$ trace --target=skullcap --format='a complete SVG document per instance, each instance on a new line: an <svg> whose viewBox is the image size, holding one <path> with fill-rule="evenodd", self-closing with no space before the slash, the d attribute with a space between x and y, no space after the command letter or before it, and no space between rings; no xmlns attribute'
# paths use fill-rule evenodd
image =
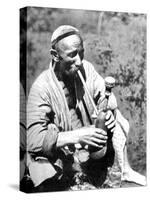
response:
<svg viewBox="0 0 150 200"><path fill-rule="evenodd" d="M80 38L79 30L76 28L72 26L68 25L61 25L63 26L59 26L53 33L51 38L51 42L52 46L55 46L56 43L62 39L71 35L79 35Z"/></svg>

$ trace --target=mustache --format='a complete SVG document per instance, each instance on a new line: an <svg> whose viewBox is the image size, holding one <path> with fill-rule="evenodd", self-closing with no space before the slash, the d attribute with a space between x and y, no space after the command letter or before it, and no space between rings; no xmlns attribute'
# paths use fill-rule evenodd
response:
<svg viewBox="0 0 150 200"><path fill-rule="evenodd" d="M69 74L73 76L76 76L78 70L82 71L81 72L82 74L84 70L83 65L82 63L80 66L74 65L72 65L69 71Z"/></svg>
<svg viewBox="0 0 150 200"><path fill-rule="evenodd" d="M73 65L63 73L64 80L69 81L67 80L71 80L69 82L71 83L75 81L76 79L77 82L81 82L81 81L77 72L79 70L81 73L85 81L86 81L86 77L85 70L83 66L83 64L79 65Z"/></svg>
<svg viewBox="0 0 150 200"><path fill-rule="evenodd" d="M83 64L79 65L77 65L73 64L73 66L72 64L69 70L71 72L76 72L81 68L83 67Z"/></svg>

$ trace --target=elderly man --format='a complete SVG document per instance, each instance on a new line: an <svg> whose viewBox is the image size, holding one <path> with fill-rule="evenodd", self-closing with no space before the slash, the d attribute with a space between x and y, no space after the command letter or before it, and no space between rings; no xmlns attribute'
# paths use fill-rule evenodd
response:
<svg viewBox="0 0 150 200"><path fill-rule="evenodd" d="M126 134L128 131L128 123L117 109L117 105L116 100L113 94L109 97L108 105L109 109L106 115L106 120L107 132L99 128L95 128L92 124L92 115L94 110L88 95L84 89L83 84L77 73L78 69L80 71L88 89L89 93L96 105L99 105L105 94L105 86L103 78L96 72L92 64L82 58L84 58L84 52L83 41L77 29L71 26L65 25L57 28L54 32L51 39L52 47L50 51L52 56L52 60L50 63L49 69L43 72L36 80L32 86L28 97L27 116L27 126L28 130L27 139L28 155L27 159L30 176L35 186L34 191L54 191L63 190L73 185L73 179L77 172L82 172L81 167L86 168L83 171L86 181L92 183L91 185L100 186L106 178L107 172L106 170L108 166L112 166L106 158L107 151L101 151L100 159L96 160L92 159L90 152L88 150L87 146L99 148L101 150L103 150L108 142L108 132L112 134L116 131L116 120L123 119L119 126L122 134ZM126 140L125 135L123 137L123 147ZM114 117L114 109L118 114ZM91 178L95 175L95 179ZM77 180L75 184L79 184Z"/></svg>

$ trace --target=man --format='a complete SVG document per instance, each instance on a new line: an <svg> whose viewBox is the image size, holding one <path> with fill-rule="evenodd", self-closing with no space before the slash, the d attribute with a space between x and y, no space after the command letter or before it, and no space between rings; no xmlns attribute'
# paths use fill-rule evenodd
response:
<svg viewBox="0 0 150 200"><path fill-rule="evenodd" d="M27 123L28 133L27 137L28 155L27 159L30 176L35 186L34 191L50 191L65 190L67 183L70 187L77 171L82 173L81 167L82 163L88 169L92 166L92 171L97 172L97 177L102 176L98 181L91 183L97 185L97 182L103 182L106 177L105 169L107 164L110 164L104 160L105 167L102 167L102 173L99 169L103 166L102 162L105 157L106 152L101 155L101 159L95 161L89 156L91 155L85 147L95 147L103 150L108 141L109 134L102 129L96 128L92 125L92 115L94 111L88 95L84 89L83 84L78 75L77 71L80 71L86 83L89 93L97 105L99 105L105 94L105 86L103 78L96 72L92 64L82 58L84 58L84 52L83 41L77 29L71 26L64 25L57 28L54 32L51 39L52 46L51 50L52 60L48 70L44 71L36 80L32 86L28 99L27 116ZM116 119L114 115L114 110L117 110L117 104L114 95L112 94L109 99L108 105L109 109L106 115L106 125L109 133L114 134L116 123ZM123 122L122 129L126 132L128 132L128 123L122 116L118 110ZM83 173L90 177L94 176L92 175L86 169ZM94 179L89 178L90 181ZM118 118L118 113L116 117ZM88 183L88 178L86 180Z"/></svg>

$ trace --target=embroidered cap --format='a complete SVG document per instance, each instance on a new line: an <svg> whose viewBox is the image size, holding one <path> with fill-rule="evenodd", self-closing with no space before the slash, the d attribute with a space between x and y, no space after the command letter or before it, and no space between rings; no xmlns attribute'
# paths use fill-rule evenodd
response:
<svg viewBox="0 0 150 200"><path fill-rule="evenodd" d="M52 35L51 40L52 47L54 47L56 44L57 43L64 38L69 36L72 35L79 35L77 36L81 37L79 33L79 30L76 28L72 26L68 25L64 25L60 26L54 31Z"/></svg>

